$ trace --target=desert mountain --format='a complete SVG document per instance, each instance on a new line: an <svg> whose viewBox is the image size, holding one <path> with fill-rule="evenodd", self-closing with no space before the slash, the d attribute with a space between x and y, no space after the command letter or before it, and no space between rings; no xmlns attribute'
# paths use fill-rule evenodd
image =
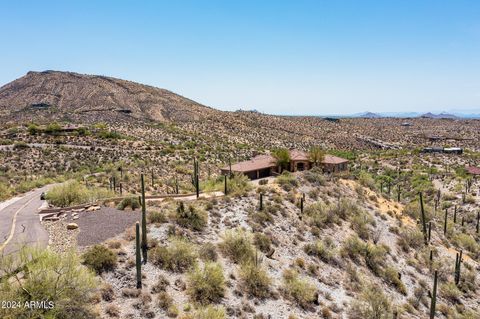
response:
<svg viewBox="0 0 480 319"><path fill-rule="evenodd" d="M214 110L167 90L110 77L93 75L84 75L71 72L46 71L42 72L29 72L24 76L0 88L0 116L13 119L43 118L48 119L84 119L89 118L107 121L125 117L159 121L187 122L200 119Z"/></svg>

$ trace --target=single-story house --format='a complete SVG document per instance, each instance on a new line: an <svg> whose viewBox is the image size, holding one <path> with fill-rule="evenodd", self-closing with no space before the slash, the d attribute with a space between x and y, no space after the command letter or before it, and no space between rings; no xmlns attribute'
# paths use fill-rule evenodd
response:
<svg viewBox="0 0 480 319"><path fill-rule="evenodd" d="M322 164L323 170L330 173L343 171L347 170L347 168L348 160L346 159L331 155L326 154L323 159Z"/></svg>
<svg viewBox="0 0 480 319"><path fill-rule="evenodd" d="M249 160L237 163L221 168L222 175L226 175L230 173L241 173L247 176L251 179L256 179L278 174L279 174L281 170L279 166L277 165L276 160L272 155L267 154L265 155L258 155ZM290 163L288 169L291 172L307 170L313 168L313 163L311 162L307 153L299 150L290 150ZM320 163L325 172L329 172L330 173L344 171L348 169L348 160L331 155L325 155L324 160Z"/></svg>

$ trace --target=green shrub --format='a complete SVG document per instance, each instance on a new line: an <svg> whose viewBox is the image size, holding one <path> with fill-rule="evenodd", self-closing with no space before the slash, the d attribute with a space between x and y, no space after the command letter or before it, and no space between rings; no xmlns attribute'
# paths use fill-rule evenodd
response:
<svg viewBox="0 0 480 319"><path fill-rule="evenodd" d="M96 318L92 305L92 300L98 284L93 273L85 267L81 265L78 256L73 252L61 254L57 254L47 249L43 250L31 249L23 249L14 258L11 254L0 259L1 274L10 273L12 277L3 277L0 283L0 300L13 300L23 305L30 301L53 301L54 307L39 308L34 310L23 307L15 308L0 308L0 318L52 318L91 319ZM24 266L21 278L19 273L11 272L20 265Z"/></svg>
<svg viewBox="0 0 480 319"><path fill-rule="evenodd" d="M403 229L399 231L399 235L400 237L397 242L400 247L401 247L403 251L408 252L410 248L414 249L418 249L424 245L424 236L422 232L417 229Z"/></svg>
<svg viewBox="0 0 480 319"><path fill-rule="evenodd" d="M159 211L149 211L147 215L148 221L150 223L159 224L168 222L166 217L165 214Z"/></svg>
<svg viewBox="0 0 480 319"><path fill-rule="evenodd" d="M252 188L252 186L248 177L243 174L235 173L231 178L227 179L228 195L233 196L245 196Z"/></svg>
<svg viewBox="0 0 480 319"><path fill-rule="evenodd" d="M286 297L294 301L303 308L307 308L311 306L316 301L317 295L317 290L315 286L311 284L305 279L299 278L298 272L288 269L283 272L283 287Z"/></svg>
<svg viewBox="0 0 480 319"><path fill-rule="evenodd" d="M112 196L112 194L110 191L100 188L93 188L89 189L84 185L76 181L69 181L62 184L55 186L47 192L46 199L52 204L59 207L66 207L74 205L82 204L93 203L100 199L105 198Z"/></svg>
<svg viewBox="0 0 480 319"><path fill-rule="evenodd" d="M122 199L120 203L117 205L117 209L121 210L125 210L125 208L129 207L133 210L134 210L141 207L138 197L134 196L129 196L127 197Z"/></svg>
<svg viewBox="0 0 480 319"><path fill-rule="evenodd" d="M117 263L117 255L113 251L106 247L102 245L96 245L89 248L83 255L83 263L89 267L93 270L98 274L100 274L105 271L111 271L116 267Z"/></svg>
<svg viewBox="0 0 480 319"><path fill-rule="evenodd" d="M205 305L211 303L217 303L222 299L225 293L225 280L222 267L218 263L210 262L206 262L202 268L198 267L188 274L188 286L187 291L192 300L193 301Z"/></svg>
<svg viewBox="0 0 480 319"><path fill-rule="evenodd" d="M388 296L385 295L382 288L377 286L373 286L366 287L358 299L355 299L352 303L349 310L348 315L350 319L390 319L392 314L391 309L391 303Z"/></svg>
<svg viewBox="0 0 480 319"><path fill-rule="evenodd" d="M380 269L385 265L386 259L387 250L385 246L381 245L377 245L369 243L366 244L364 252L365 261L367 265L375 274L379 274Z"/></svg>
<svg viewBox="0 0 480 319"><path fill-rule="evenodd" d="M184 240L179 239L175 239L167 246L159 246L155 247L152 251L151 256L153 263L161 267L161 268L176 272L183 272L189 268L194 265L197 258L197 254L192 244Z"/></svg>
<svg viewBox="0 0 480 319"><path fill-rule="evenodd" d="M407 295L407 291L405 286L401 280L398 276L398 272L395 268L391 267L387 267L384 271L383 276L386 281L390 284L396 287L398 291L402 293L403 295Z"/></svg>
<svg viewBox="0 0 480 319"><path fill-rule="evenodd" d="M209 242L207 242L200 247L199 252L200 258L205 261L216 261L218 257L218 256L215 245Z"/></svg>
<svg viewBox="0 0 480 319"><path fill-rule="evenodd" d="M325 262L329 262L333 256L332 252L333 248L333 247L325 245L323 242L318 240L319 241L317 241L313 243L309 243L305 244L304 249L305 253L309 255L314 256L320 259Z"/></svg>
<svg viewBox="0 0 480 319"><path fill-rule="evenodd" d="M223 307L216 307L209 305L205 307L197 310L196 310L192 319L226 319L226 315L225 311ZM188 317L186 318L181 318L184 319L188 319L192 317Z"/></svg>
<svg viewBox="0 0 480 319"><path fill-rule="evenodd" d="M365 246L366 244L356 235L352 235L346 239L344 243L341 251L342 255L350 257L351 259L355 261L359 261L360 257L364 257Z"/></svg>
<svg viewBox="0 0 480 319"><path fill-rule="evenodd" d="M239 228L235 230L227 230L224 235L223 242L219 245L224 254L230 258L233 262L238 263L247 260L251 260L254 255L254 251L250 234Z"/></svg>
<svg viewBox="0 0 480 319"><path fill-rule="evenodd" d="M298 186L299 185L298 181L295 176L291 173L287 171L284 171L283 173L279 175L276 179L276 181L284 190L289 191L293 188Z"/></svg>
<svg viewBox="0 0 480 319"><path fill-rule="evenodd" d="M304 173L304 177L307 181L313 185L317 186L321 186L325 185L326 181L324 175L320 167L315 167L310 170L305 171Z"/></svg>
<svg viewBox="0 0 480 319"><path fill-rule="evenodd" d="M208 222L208 216L206 212L202 209L193 205L189 205L186 210L183 202L180 202L177 208L176 213L176 220L179 225L186 228L197 231L200 231L204 229Z"/></svg>
<svg viewBox="0 0 480 319"><path fill-rule="evenodd" d="M262 233L258 232L254 233L254 243L257 248L264 253L266 253L270 252L272 243L270 238L266 235Z"/></svg>
<svg viewBox="0 0 480 319"><path fill-rule="evenodd" d="M449 282L441 285L440 288L441 296L446 299L453 303L456 303L460 301L461 292L453 282Z"/></svg>
<svg viewBox="0 0 480 319"><path fill-rule="evenodd" d="M246 262L241 265L240 272L240 276L241 284L245 291L251 296L259 298L265 298L269 296L270 290L271 280L267 273L265 269L259 265L257 265L253 262Z"/></svg>
<svg viewBox="0 0 480 319"><path fill-rule="evenodd" d="M12 189L7 185L1 182L0 183L0 201L2 201L9 198L10 197L12 193Z"/></svg>

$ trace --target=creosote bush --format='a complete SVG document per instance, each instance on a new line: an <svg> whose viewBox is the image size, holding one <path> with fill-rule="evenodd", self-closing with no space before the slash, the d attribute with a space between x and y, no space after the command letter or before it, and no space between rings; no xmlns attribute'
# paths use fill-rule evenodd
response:
<svg viewBox="0 0 480 319"><path fill-rule="evenodd" d="M0 273L11 273L11 278L4 277L0 283L0 300L11 300L23 304L28 301L52 301L55 306L32 310L23 307L13 308L0 307L0 318L58 318L85 319L96 318L92 308L92 302L98 283L93 273L80 263L80 259L73 252L58 254L47 249L43 250L38 249L24 248L19 253L14 260L11 254L0 259ZM14 272L20 264L25 267L20 279L20 273Z"/></svg>
<svg viewBox="0 0 480 319"><path fill-rule="evenodd" d="M254 250L251 238L251 234L239 228L233 230L229 230L225 232L224 236L223 241L220 245L222 252L234 262L237 263L244 261L253 259L254 255Z"/></svg>
<svg viewBox="0 0 480 319"><path fill-rule="evenodd" d="M222 267L218 263L212 262L206 262L203 267L196 267L188 274L187 287L187 291L193 302L196 302L203 305L206 305L210 303L217 303L222 299L225 293L225 280Z"/></svg>
<svg viewBox="0 0 480 319"><path fill-rule="evenodd" d="M167 246L160 245L152 249L151 256L153 263L161 267L161 268L175 272L184 272L189 268L194 265L197 258L197 254L193 245L185 240L175 239Z"/></svg>
<svg viewBox="0 0 480 319"><path fill-rule="evenodd" d="M76 181L69 181L65 183L55 186L47 192L46 197L49 203L55 206L61 207L65 207L74 205L92 203L99 199L111 197L113 193L105 189L99 188L88 188L84 185Z"/></svg>
<svg viewBox="0 0 480 319"><path fill-rule="evenodd" d="M83 263L87 266L94 270L98 275L105 271L111 271L116 267L117 263L117 255L113 251L106 247L102 245L94 245L86 251L83 255Z"/></svg>
<svg viewBox="0 0 480 319"><path fill-rule="evenodd" d="M305 279L300 278L297 272L291 269L288 269L283 272L283 289L286 295L286 297L296 302L300 307L305 308L309 308L316 301L317 295L317 291L315 286L310 283Z"/></svg>
<svg viewBox="0 0 480 319"><path fill-rule="evenodd" d="M117 205L117 209L121 210L125 210L125 208L129 207L133 210L140 208L141 206L139 202L138 197L133 196L129 196L127 197L122 199L120 203Z"/></svg>
<svg viewBox="0 0 480 319"><path fill-rule="evenodd" d="M270 292L271 279L268 275L266 271L261 265L254 262L246 262L241 265L240 270L240 275L241 285L249 295L259 298L265 298L269 296Z"/></svg>
<svg viewBox="0 0 480 319"><path fill-rule="evenodd" d="M147 214L148 222L151 223L157 224L166 223L167 221L165 214L159 211L149 211Z"/></svg>
<svg viewBox="0 0 480 319"><path fill-rule="evenodd" d="M183 202L179 202L176 212L176 220L179 225L186 228L197 231L200 231L204 229L208 222L208 216L206 212L202 209L193 205L189 205L186 209Z"/></svg>
<svg viewBox="0 0 480 319"><path fill-rule="evenodd" d="M350 319L390 319L392 314L391 311L391 304L388 297L383 293L381 287L373 286L369 286L364 289L358 300L354 300L350 307L348 315Z"/></svg>
<svg viewBox="0 0 480 319"><path fill-rule="evenodd" d="M217 307L210 305L206 306L199 309L198 309L192 314L186 314L179 318L181 319L226 319L226 315L225 311L223 307Z"/></svg>

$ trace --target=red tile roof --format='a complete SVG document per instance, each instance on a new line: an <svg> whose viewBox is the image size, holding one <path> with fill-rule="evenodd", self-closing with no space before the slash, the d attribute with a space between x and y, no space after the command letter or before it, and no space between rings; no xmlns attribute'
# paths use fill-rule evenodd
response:
<svg viewBox="0 0 480 319"><path fill-rule="evenodd" d="M348 161L349 160L345 159L335 156L327 154L324 156L324 160L321 162L324 164L338 164L347 163Z"/></svg>
<svg viewBox="0 0 480 319"><path fill-rule="evenodd" d="M294 161L308 161L309 159L309 157L307 153L306 152L294 149L293 149L289 151L290 155L290 159Z"/></svg>
<svg viewBox="0 0 480 319"><path fill-rule="evenodd" d="M480 175L480 168L473 166L467 166L466 168L468 173L472 174L473 175Z"/></svg>
<svg viewBox="0 0 480 319"><path fill-rule="evenodd" d="M273 156L269 155L259 155L249 160L237 163L231 166L232 171L237 172L247 172L259 170L276 166L276 160ZM224 171L228 171L230 168L229 166L227 166L221 169Z"/></svg>

